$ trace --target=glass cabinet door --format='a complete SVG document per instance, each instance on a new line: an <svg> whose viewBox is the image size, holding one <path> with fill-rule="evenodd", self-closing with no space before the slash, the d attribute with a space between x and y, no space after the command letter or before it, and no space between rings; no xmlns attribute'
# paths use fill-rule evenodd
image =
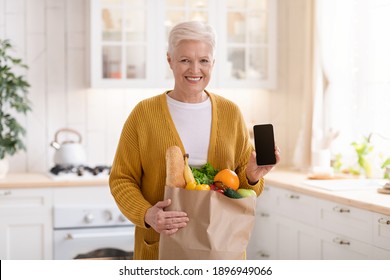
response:
<svg viewBox="0 0 390 280"><path fill-rule="evenodd" d="M269 3L276 1L264 0L245 0L241 1L227 0L226 11L226 21L224 22L226 33L226 57L222 58L225 63L224 79L235 81L264 81L268 80L270 73L269 63L269 58L274 49L270 50L270 48L275 48L274 42L271 41L269 36L270 24L270 7Z"/></svg>
<svg viewBox="0 0 390 280"><path fill-rule="evenodd" d="M92 50L95 49L96 56L92 56L93 60L100 56L100 65L96 65L92 70L92 79L98 82L105 81L122 81L146 79L146 68L148 40L147 39L147 13L146 2L142 0L92 0L94 9L93 13L99 17L100 32L95 32L95 39L92 43ZM93 20L91 24L96 24ZM91 61L91 65L95 62Z"/></svg>

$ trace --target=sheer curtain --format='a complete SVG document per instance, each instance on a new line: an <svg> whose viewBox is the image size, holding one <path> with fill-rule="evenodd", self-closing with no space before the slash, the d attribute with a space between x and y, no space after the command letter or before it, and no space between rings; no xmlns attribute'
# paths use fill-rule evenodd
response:
<svg viewBox="0 0 390 280"><path fill-rule="evenodd" d="M355 91L354 86L354 75L355 71L353 61L353 53L352 51L355 40L354 16L355 12L354 2L357 0L345 0L341 1L333 0L318 0L316 8L316 33L318 58L317 71L317 85L315 95L316 102L315 119L313 126L313 149L323 148L326 147L326 133L331 129L346 133L352 120L351 103Z"/></svg>
<svg viewBox="0 0 390 280"><path fill-rule="evenodd" d="M342 155L344 167L352 166L356 160L356 155L351 143L355 141L359 143L366 137L370 137L370 142L374 147L372 154L375 172L374 176L379 177L383 171L380 166L389 155L390 149L390 39L387 32L390 25L390 0L317 0L315 12L316 23L315 34L315 51L318 55L314 63L315 80L313 120L312 152L325 147L329 147L334 158L336 154ZM339 136L332 141L335 132L339 132Z"/></svg>

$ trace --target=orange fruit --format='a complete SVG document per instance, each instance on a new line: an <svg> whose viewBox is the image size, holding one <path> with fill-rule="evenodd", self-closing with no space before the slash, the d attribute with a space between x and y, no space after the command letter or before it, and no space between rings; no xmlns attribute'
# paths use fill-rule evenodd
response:
<svg viewBox="0 0 390 280"><path fill-rule="evenodd" d="M214 182L218 182L216 181L222 182L224 186L228 187L234 190L237 190L239 187L239 179L237 174L233 171L229 169L223 169L216 174L214 178Z"/></svg>

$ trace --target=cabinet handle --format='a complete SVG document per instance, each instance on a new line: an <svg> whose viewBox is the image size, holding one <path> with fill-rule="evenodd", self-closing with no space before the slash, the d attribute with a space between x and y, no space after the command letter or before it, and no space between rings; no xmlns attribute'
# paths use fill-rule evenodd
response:
<svg viewBox="0 0 390 280"><path fill-rule="evenodd" d="M93 233L67 233L64 238L66 240L86 239L93 238L106 238L117 237L130 236L133 234L130 232L113 232L101 233L95 232Z"/></svg>
<svg viewBox="0 0 390 280"><path fill-rule="evenodd" d="M333 242L340 245L348 245L349 247L350 243L351 242L344 240L343 240L339 238L335 238L334 237Z"/></svg>
<svg viewBox="0 0 390 280"><path fill-rule="evenodd" d="M0 196L8 196L12 194L13 193L9 190L4 191L1 195L0 193Z"/></svg>
<svg viewBox="0 0 390 280"><path fill-rule="evenodd" d="M261 212L260 215L262 217L268 217L271 215L268 213Z"/></svg>
<svg viewBox="0 0 390 280"><path fill-rule="evenodd" d="M262 258L268 258L271 256L268 254L263 252L259 252L259 256Z"/></svg>
<svg viewBox="0 0 390 280"><path fill-rule="evenodd" d="M346 208L344 208L336 206L337 207L335 207L332 209L336 212L343 213L350 213L350 209Z"/></svg>
<svg viewBox="0 0 390 280"><path fill-rule="evenodd" d="M298 199L301 197L298 195L291 194L287 196L289 197L287 198L294 199Z"/></svg>
<svg viewBox="0 0 390 280"><path fill-rule="evenodd" d="M377 221L381 224L390 225L390 220L386 220L385 218L381 218Z"/></svg>

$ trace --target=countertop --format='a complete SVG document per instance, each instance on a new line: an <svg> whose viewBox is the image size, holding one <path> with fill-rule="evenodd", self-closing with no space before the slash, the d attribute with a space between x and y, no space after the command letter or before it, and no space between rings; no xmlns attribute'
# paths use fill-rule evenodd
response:
<svg viewBox="0 0 390 280"><path fill-rule="evenodd" d="M283 169L278 169L277 167L264 177L266 184L292 191L347 205L387 215L390 215L390 194L379 194L376 188L360 188L357 190L335 190L331 191L315 187L305 184L305 182L308 178L306 173ZM0 188L30 188L80 186L108 186L108 176L98 177L88 177L84 179L62 179L64 180L53 179L46 174L34 173L9 173L6 178L0 180Z"/></svg>
<svg viewBox="0 0 390 280"><path fill-rule="evenodd" d="M0 180L0 188L31 188L52 187L91 186L98 186L102 185L108 186L108 176L97 176L95 177L91 176L83 178L74 178L52 179L49 175L42 173L10 173L4 178Z"/></svg>
<svg viewBox="0 0 390 280"><path fill-rule="evenodd" d="M390 195L378 193L377 188L360 188L353 190L327 190L311 186L306 184L308 178L307 174L289 170L280 170L276 168L265 176L265 183L269 185L300 193L346 205L375 212L386 215L390 215ZM340 180L331 180L337 183L338 181L342 185L342 179Z"/></svg>

